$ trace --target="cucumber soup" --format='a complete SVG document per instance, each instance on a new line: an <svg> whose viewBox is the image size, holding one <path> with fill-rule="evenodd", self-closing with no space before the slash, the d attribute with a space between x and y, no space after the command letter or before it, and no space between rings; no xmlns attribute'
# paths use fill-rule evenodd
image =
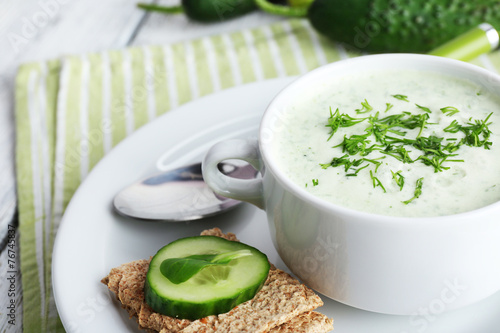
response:
<svg viewBox="0 0 500 333"><path fill-rule="evenodd" d="M280 169L294 182L315 196L339 205L357 210L384 215L418 217L450 215L473 210L500 201L500 98L478 85L451 76L419 71L375 71L334 78L297 97L281 115L281 126L273 141L273 151Z"/></svg>

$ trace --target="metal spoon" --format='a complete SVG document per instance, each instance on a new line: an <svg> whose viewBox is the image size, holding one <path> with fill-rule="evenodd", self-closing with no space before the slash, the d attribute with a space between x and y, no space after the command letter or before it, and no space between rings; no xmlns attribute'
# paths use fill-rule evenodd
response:
<svg viewBox="0 0 500 333"><path fill-rule="evenodd" d="M219 196L212 191L203 180L201 169L201 163L182 167L153 176L131 185L118 193L115 197L113 202L115 208L120 214L131 217L156 221L177 222L201 219L221 213L238 205L240 201ZM250 164L239 165L228 162L218 164L220 171L229 176L242 179L251 179L256 177L258 173Z"/></svg>

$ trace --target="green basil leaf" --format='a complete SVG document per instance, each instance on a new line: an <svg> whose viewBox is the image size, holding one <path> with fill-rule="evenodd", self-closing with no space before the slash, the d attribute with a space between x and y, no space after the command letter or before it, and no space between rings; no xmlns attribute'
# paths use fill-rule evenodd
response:
<svg viewBox="0 0 500 333"><path fill-rule="evenodd" d="M246 256L251 255L251 251L247 250L240 250L238 251L232 251L219 254L209 254L193 255L181 258L170 258L163 261L160 266L160 272L171 282L175 284L179 284L187 281L203 269L210 266L219 265L227 265L233 260Z"/></svg>

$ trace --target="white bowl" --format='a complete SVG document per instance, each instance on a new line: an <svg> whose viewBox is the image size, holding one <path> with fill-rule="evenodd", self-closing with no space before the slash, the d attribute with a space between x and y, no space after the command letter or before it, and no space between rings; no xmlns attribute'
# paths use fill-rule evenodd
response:
<svg viewBox="0 0 500 333"><path fill-rule="evenodd" d="M267 108L260 127L259 142L235 140L222 142L216 145L208 152L203 164L204 177L209 186L221 195L250 202L266 210L269 227L275 247L288 268L309 286L335 300L361 309L390 314L435 314L467 305L487 297L500 289L500 202L473 211L449 216L417 218L384 216L357 211L332 204L312 195L288 179L278 167L269 144L280 125L280 112L293 96L299 96L303 89L334 75L341 75L371 69L411 69L432 71L472 81L500 96L500 77L476 66L462 62L433 56L402 54L386 54L361 57L338 62L317 69L299 78L279 93ZM226 177L216 169L220 161L233 158L242 159L252 163L264 176L255 180L239 180Z"/></svg>

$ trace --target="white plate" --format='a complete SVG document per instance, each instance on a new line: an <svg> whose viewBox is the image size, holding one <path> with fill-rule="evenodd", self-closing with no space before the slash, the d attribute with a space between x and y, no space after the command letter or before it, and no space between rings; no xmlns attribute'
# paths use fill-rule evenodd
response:
<svg viewBox="0 0 500 333"><path fill-rule="evenodd" d="M196 235L206 228L219 227L226 232L234 232L242 241L260 249L280 268L287 270L272 245L264 212L250 205L245 204L226 214L200 221L185 223L148 223L125 218L114 213L111 205L114 194L130 183L154 172L201 160L204 153L213 142L232 137L255 137L261 116L271 98L289 82L292 78L283 78L241 86L199 99L172 111L140 129L113 149L93 170L77 191L67 209L58 232L53 255L53 281L55 298L61 319L68 332L139 332L135 321L129 319L127 314L100 281L114 267L133 260L148 258L164 245L180 237ZM414 316L394 316L372 313L350 307L323 297L325 305L319 310L334 319L335 332L363 333L367 332L402 333L424 332L431 333L485 333L496 332L500 326L500 292L479 303L453 312L441 313L443 302L439 298L431 300L416 311Z"/></svg>

